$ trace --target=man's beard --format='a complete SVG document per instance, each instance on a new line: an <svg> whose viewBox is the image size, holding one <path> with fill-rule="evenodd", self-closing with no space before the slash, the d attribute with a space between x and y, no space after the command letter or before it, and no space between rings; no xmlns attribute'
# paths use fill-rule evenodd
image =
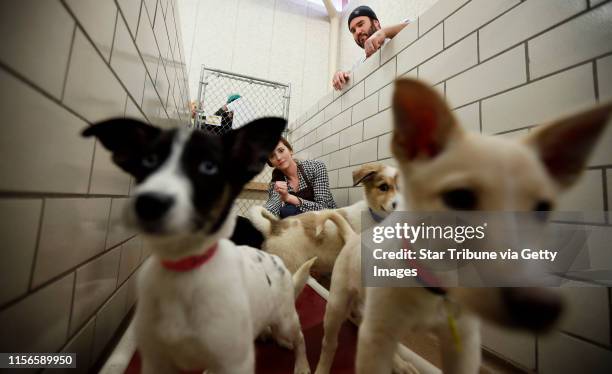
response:
<svg viewBox="0 0 612 374"><path fill-rule="evenodd" d="M367 38L362 42L361 41L359 38L356 42L362 49L365 48L364 44L366 40L374 34L377 30L374 24L372 24L370 29L367 34Z"/></svg>

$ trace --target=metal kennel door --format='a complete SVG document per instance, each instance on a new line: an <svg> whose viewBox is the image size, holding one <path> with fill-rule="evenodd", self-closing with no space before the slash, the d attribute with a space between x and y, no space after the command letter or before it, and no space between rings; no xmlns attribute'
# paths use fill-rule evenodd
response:
<svg viewBox="0 0 612 374"><path fill-rule="evenodd" d="M288 119L289 115L290 91L290 85L257 78L202 66L198 90L195 127L218 133L222 133L229 130L237 128L257 118L268 116L276 116ZM229 112L233 112L230 118Z"/></svg>
<svg viewBox="0 0 612 374"><path fill-rule="evenodd" d="M219 134L223 134L231 129L238 128L255 119L266 116L275 116L289 119L290 85L257 78L202 66L199 83L194 124L195 128ZM267 186L271 179L272 169L266 166L263 172L253 179L253 183L249 183L236 202L235 207L239 215L244 215L252 205L262 205L267 199Z"/></svg>

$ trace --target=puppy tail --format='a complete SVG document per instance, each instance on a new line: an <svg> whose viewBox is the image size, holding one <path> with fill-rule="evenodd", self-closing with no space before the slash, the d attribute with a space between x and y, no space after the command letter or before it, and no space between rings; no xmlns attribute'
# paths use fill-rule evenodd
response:
<svg viewBox="0 0 612 374"><path fill-rule="evenodd" d="M345 244L349 239L349 237L355 234L354 230L352 228L349 224L347 220L339 214L334 211L329 211L321 215L321 217L317 225L317 234L319 233L319 229L322 232L327 219L331 220L337 227L340 235Z"/></svg>
<svg viewBox="0 0 612 374"><path fill-rule="evenodd" d="M317 257L314 257L309 260L300 266L300 268L293 274L294 294L295 300L302 291L308 279L310 273L310 269L314 263L317 259Z"/></svg>
<svg viewBox="0 0 612 374"><path fill-rule="evenodd" d="M262 206L253 206L248 210L248 215L251 221L256 228L258 230L266 237L270 236L272 225L273 223L279 220L278 218Z"/></svg>

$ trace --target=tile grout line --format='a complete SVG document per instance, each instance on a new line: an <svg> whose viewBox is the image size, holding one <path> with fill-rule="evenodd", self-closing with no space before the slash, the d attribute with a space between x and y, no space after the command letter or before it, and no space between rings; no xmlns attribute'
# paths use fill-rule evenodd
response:
<svg viewBox="0 0 612 374"><path fill-rule="evenodd" d="M76 291L77 275L76 269L75 268L72 287L72 289L70 307L70 309L68 317L68 324L67 328L65 341L68 342L71 338L70 334L71 328L73 324L73 312L74 308Z"/></svg>
<svg viewBox="0 0 612 374"><path fill-rule="evenodd" d="M38 259L39 248L41 241L42 231L44 220L44 216L46 204L46 199L42 198L40 213L40 215L35 244L30 273L26 295L31 294L36 267L37 257Z"/></svg>
<svg viewBox="0 0 612 374"><path fill-rule="evenodd" d="M524 44L525 61L526 73L526 78L528 83L532 82L531 81L530 66L529 52L528 43L527 40Z"/></svg>
<svg viewBox="0 0 612 374"><path fill-rule="evenodd" d="M480 134L483 134L483 128L482 111L482 100L480 100L478 101L479 117L479 126Z"/></svg>
<svg viewBox="0 0 612 374"><path fill-rule="evenodd" d="M119 258L117 266L117 276L115 286L115 291L116 291L120 288L119 281L121 266L121 262L123 255L123 245L120 245L118 248L119 254ZM126 244L129 240L125 242Z"/></svg>
<svg viewBox="0 0 612 374"><path fill-rule="evenodd" d="M41 192L12 192L0 191L0 199L14 198L19 199L25 199L48 198L92 198L126 198L130 196L126 195L100 194L75 193Z"/></svg>
<svg viewBox="0 0 612 374"><path fill-rule="evenodd" d="M113 33L108 61L109 65L110 65L112 59L115 46L115 40L117 36L118 20L120 15L120 11L118 6L116 6L117 11L116 12L115 19L115 23ZM129 27L127 27L128 32L129 34ZM127 25L127 23L126 22L126 27Z"/></svg>
<svg viewBox="0 0 612 374"><path fill-rule="evenodd" d="M609 318L609 322L612 327L612 287L608 287L608 304ZM609 336L611 342L612 340L612 329L610 329L610 333Z"/></svg>
<svg viewBox="0 0 612 374"><path fill-rule="evenodd" d="M603 200L603 206L604 216L605 222L609 224L610 223L609 216L609 207L607 177L607 172L606 168L601 168L602 178Z"/></svg>
<svg viewBox="0 0 612 374"><path fill-rule="evenodd" d="M68 75L72 58L72 57L74 46L76 35L77 25L75 21L75 23L72 35L70 47L68 53L68 59L64 75L64 79L62 87L62 89L60 97L60 101L63 102L68 79Z"/></svg>
<svg viewBox="0 0 612 374"><path fill-rule="evenodd" d="M594 90L596 102L600 103L600 97L599 86L598 75L597 60L593 60L593 72Z"/></svg>
<svg viewBox="0 0 612 374"><path fill-rule="evenodd" d="M96 150L98 142L98 139L94 139L94 143L93 147L92 156L89 173L88 182L87 194L88 196L91 192L93 175L94 165L95 167L95 162Z"/></svg>
<svg viewBox="0 0 612 374"><path fill-rule="evenodd" d="M612 347L603 343L593 340L592 340L588 338L565 330L559 329L558 332L578 340L584 343L587 343L595 346L604 350L608 352L612 352Z"/></svg>
<svg viewBox="0 0 612 374"><path fill-rule="evenodd" d="M480 39L479 34L480 36L480 30L476 30L476 35L477 57L477 64L476 66L481 64L480 49Z"/></svg>

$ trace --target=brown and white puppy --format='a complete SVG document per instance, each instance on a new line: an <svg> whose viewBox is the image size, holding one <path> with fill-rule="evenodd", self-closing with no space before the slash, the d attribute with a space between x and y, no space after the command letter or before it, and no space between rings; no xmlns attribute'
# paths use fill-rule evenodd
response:
<svg viewBox="0 0 612 374"><path fill-rule="evenodd" d="M362 184L364 188L364 199L357 202L349 206L338 209L339 213L343 215L349 222L351 226L356 232L360 232L364 229L372 227L386 218L390 213L396 209L398 202L398 180L399 176L396 168L379 163L364 164L352 172L353 186ZM369 212L365 217L365 221L362 221L364 211Z"/></svg>
<svg viewBox="0 0 612 374"><path fill-rule="evenodd" d="M612 111L610 104L540 127L519 141L468 133L462 130L444 101L434 90L422 83L412 80L401 80L396 83L393 105L395 123L392 144L393 153L399 164L402 196L398 210L423 212L467 210L490 211L531 211L552 210L560 194L577 181ZM440 340L444 373L477 373L481 362L479 320L486 319L508 327L538 331L550 329L562 311L562 299L550 289L532 288L453 288L440 290L433 288L363 288L361 282L361 254L359 237L349 239L336 261L325 318L325 334L322 353L316 373L328 373L336 345L339 326L349 313L359 314L361 306L365 303L359 334L357 372L362 374L400 372L414 372L415 368L398 360L398 341L415 329L427 329L437 334ZM456 329L461 339L461 349L456 346L448 320L448 299L456 311Z"/></svg>
<svg viewBox="0 0 612 374"><path fill-rule="evenodd" d="M282 258L288 268L293 272L312 257L318 257L312 269L320 273L330 273L333 267L337 256L345 242L342 233L338 231L336 221L340 216L347 220L353 230L360 233L362 229L372 227L384 219L397 205L397 188L398 176L397 169L378 163L372 163L364 165L353 171L353 181L355 186L363 183L365 199L349 206L337 209L303 213L296 216L280 219L270 213L262 206L253 206L249 212L249 217L253 224L266 238L261 248L270 253L275 254Z"/></svg>

